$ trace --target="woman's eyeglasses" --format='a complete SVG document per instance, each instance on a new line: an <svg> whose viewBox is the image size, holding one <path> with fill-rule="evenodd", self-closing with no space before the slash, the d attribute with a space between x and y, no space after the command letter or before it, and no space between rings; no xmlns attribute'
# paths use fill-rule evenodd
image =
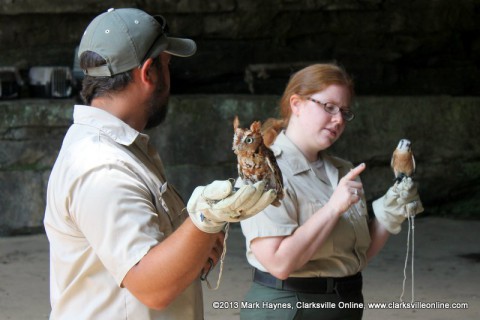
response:
<svg viewBox="0 0 480 320"><path fill-rule="evenodd" d="M342 117L345 121L349 121L353 120L355 116L353 112L349 110L343 109L340 107L334 104L329 102L323 103L313 98L310 97L306 99L309 100L319 105L323 106L324 110L328 113L334 115L338 113L339 112L341 112Z"/></svg>

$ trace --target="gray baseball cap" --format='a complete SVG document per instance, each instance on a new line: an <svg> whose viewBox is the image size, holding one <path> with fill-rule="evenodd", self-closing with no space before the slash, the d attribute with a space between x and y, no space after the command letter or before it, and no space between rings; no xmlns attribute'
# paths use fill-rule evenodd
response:
<svg viewBox="0 0 480 320"><path fill-rule="evenodd" d="M132 69L142 65L144 61L151 57L156 57L162 52L166 52L176 56L185 57L193 55L196 51L196 43L190 39L167 37L167 28L166 20L161 16L152 16L141 10L132 8L116 9L112 8L96 17L87 27L80 42L78 53L79 58L84 51L91 51L97 53L105 59L107 63L101 66L84 70L85 74L91 76L112 76Z"/></svg>

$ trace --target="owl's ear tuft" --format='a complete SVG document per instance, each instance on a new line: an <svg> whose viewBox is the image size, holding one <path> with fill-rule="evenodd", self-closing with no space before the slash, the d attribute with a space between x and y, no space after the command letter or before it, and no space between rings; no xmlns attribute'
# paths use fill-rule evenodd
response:
<svg viewBox="0 0 480 320"><path fill-rule="evenodd" d="M250 130L255 131L259 131L261 127L261 122L259 121L255 121L251 124L250 129Z"/></svg>
<svg viewBox="0 0 480 320"><path fill-rule="evenodd" d="M236 114L233 122L234 131L235 130L239 127L239 120L237 115Z"/></svg>

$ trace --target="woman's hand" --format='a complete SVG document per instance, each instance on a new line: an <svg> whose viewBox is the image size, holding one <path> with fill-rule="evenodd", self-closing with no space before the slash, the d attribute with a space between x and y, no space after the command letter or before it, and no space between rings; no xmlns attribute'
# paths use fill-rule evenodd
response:
<svg viewBox="0 0 480 320"><path fill-rule="evenodd" d="M331 213L338 217L349 209L351 205L355 204L360 200L364 193L362 183L355 180L366 167L364 162L353 169L340 180L338 185L328 202L326 206L329 207Z"/></svg>

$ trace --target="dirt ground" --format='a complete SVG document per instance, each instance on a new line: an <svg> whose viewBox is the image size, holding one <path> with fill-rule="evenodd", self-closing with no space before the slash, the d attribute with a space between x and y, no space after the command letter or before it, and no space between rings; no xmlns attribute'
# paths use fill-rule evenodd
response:
<svg viewBox="0 0 480 320"><path fill-rule="evenodd" d="M427 217L415 219L414 298L418 302L414 308L401 308L399 299L402 292L407 239L407 223L399 235L391 237L385 248L370 264L364 271L364 294L366 303L380 302L394 304L392 309L383 309L366 306L363 319L420 319L425 320L480 319L480 221L466 221ZM23 320L38 319L48 319L49 310L48 267L48 242L44 234L40 235L0 238L0 320L15 319ZM216 292L204 287L205 319L238 319L240 309L235 307L243 301L243 297L250 285L251 270L244 256L244 242L240 229L232 228L229 235L227 254L220 286ZM409 263L404 301L411 302L411 271ZM215 285L218 275L218 268L209 277L210 282ZM217 302L234 307L229 309L214 309ZM445 308L446 303L450 305L460 303L461 309Z"/></svg>

